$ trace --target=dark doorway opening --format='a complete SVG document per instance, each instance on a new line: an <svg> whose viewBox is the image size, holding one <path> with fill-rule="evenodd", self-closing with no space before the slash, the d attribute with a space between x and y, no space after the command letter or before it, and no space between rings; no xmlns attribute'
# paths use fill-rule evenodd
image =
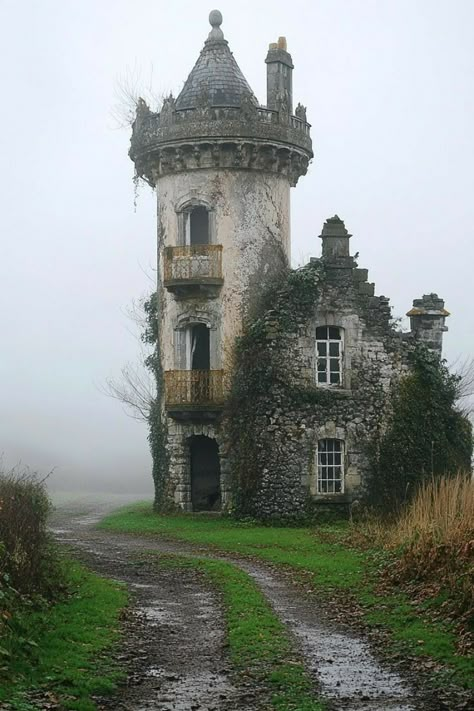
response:
<svg viewBox="0 0 474 711"><path fill-rule="evenodd" d="M196 207L191 211L189 219L190 219L190 245L200 245L209 244L209 211L204 207Z"/></svg>
<svg viewBox="0 0 474 711"><path fill-rule="evenodd" d="M191 498L193 511L219 511L221 507L220 474L220 467L218 447L216 440L200 435L190 438L191 480Z"/></svg>
<svg viewBox="0 0 474 711"><path fill-rule="evenodd" d="M191 354L192 352L191 367L192 370L210 370L210 337L209 328L204 324L197 324L192 327L191 342Z"/></svg>

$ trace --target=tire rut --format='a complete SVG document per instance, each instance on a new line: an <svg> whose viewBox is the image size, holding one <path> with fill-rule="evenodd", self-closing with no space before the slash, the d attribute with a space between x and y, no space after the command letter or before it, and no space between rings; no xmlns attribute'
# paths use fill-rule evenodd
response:
<svg viewBox="0 0 474 711"><path fill-rule="evenodd" d="M331 709L338 711L436 711L455 708L436 701L431 692L415 688L398 673L376 658L367 642L355 633L331 621L330 612L316 600L303 595L282 575L269 566L262 563L211 552L207 549L179 542L152 537L140 537L97 530L92 527L104 514L104 510L95 509L87 515L69 517L67 528L58 528L57 521L64 521L64 513L57 515L53 528L59 540L81 550L96 560L95 569L100 570L100 560L114 560L118 571L127 566L127 557L150 552L200 556L234 563L251 576L260 588L281 620L287 627L301 653L307 669L315 681L315 687ZM125 709L188 709L218 709L249 711L259 708L257 702L249 705L249 695L238 698L238 692L230 683L228 669L223 675L219 669L213 668L214 676L207 687L222 688L224 694L228 694L221 705L210 706L206 696L206 670L212 667L210 658L202 671L202 687L196 690L196 705L144 706L116 706ZM218 612L216 600L211 605L212 593L207 591L207 599L214 611L196 638L197 645L210 652L211 659L223 644L223 621ZM181 570L178 583L170 597L172 605L158 601L163 598L163 589L156 590L156 603L153 608L162 615L160 624L165 626L176 610L187 594L186 588L181 589ZM189 647L183 633L178 640L181 647L173 653L173 657L179 665L172 667L172 674L182 674L197 647ZM189 606L190 617L183 617L184 628L200 613L196 589L198 583L194 580L194 591L183 609ZM168 684L164 687L172 694L179 694L179 685ZM156 674L161 680L162 676L160 664L167 664L156 659ZM165 703L181 704L178 695L174 703L170 700ZM158 647L163 644L162 636L156 643ZM144 605L138 593L138 606ZM189 683L193 685L191 673Z"/></svg>

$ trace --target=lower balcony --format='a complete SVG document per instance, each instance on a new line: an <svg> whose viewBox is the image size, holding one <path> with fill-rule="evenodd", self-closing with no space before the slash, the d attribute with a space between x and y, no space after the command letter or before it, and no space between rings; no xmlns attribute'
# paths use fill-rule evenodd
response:
<svg viewBox="0 0 474 711"><path fill-rule="evenodd" d="M225 397L224 370L173 370L164 372L165 386L165 404L168 414L175 419L184 420L214 420L221 414L224 404Z"/></svg>
<svg viewBox="0 0 474 711"><path fill-rule="evenodd" d="M222 270L222 245L201 244L203 245L190 245L174 247L166 247L164 251L164 287L179 296L193 296L201 293L209 297L216 296L223 283Z"/></svg>

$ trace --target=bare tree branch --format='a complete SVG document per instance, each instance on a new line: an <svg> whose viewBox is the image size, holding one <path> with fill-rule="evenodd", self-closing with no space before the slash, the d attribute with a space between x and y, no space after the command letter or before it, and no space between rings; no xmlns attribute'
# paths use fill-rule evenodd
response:
<svg viewBox="0 0 474 711"><path fill-rule="evenodd" d="M462 413L468 416L472 416L474 412L474 357L470 356L462 359L458 358L450 364L450 368L455 375L459 378L457 389L457 398L458 406Z"/></svg>
<svg viewBox="0 0 474 711"><path fill-rule="evenodd" d="M151 66L148 79L144 79L142 70L135 65L133 68L127 67L123 74L118 76L115 83L114 94L115 102L111 109L111 115L117 128L129 128L135 119L138 102L141 97L150 107L152 111L159 111L163 102L164 92L156 92L153 88L153 66Z"/></svg>
<svg viewBox="0 0 474 711"><path fill-rule="evenodd" d="M148 422L152 405L156 397L156 385L153 375L142 362L137 364L127 363L121 370L121 375L117 378L107 378L105 385L100 389L108 396L118 400L124 404L127 412L133 419Z"/></svg>

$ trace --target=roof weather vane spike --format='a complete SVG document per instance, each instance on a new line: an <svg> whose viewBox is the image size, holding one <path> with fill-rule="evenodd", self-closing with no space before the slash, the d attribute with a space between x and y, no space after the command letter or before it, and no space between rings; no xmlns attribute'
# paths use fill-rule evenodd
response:
<svg viewBox="0 0 474 711"><path fill-rule="evenodd" d="M208 40L224 40L224 36L220 26L223 20L222 13L218 10L212 10L209 15L209 21L212 27L212 29L208 36Z"/></svg>

